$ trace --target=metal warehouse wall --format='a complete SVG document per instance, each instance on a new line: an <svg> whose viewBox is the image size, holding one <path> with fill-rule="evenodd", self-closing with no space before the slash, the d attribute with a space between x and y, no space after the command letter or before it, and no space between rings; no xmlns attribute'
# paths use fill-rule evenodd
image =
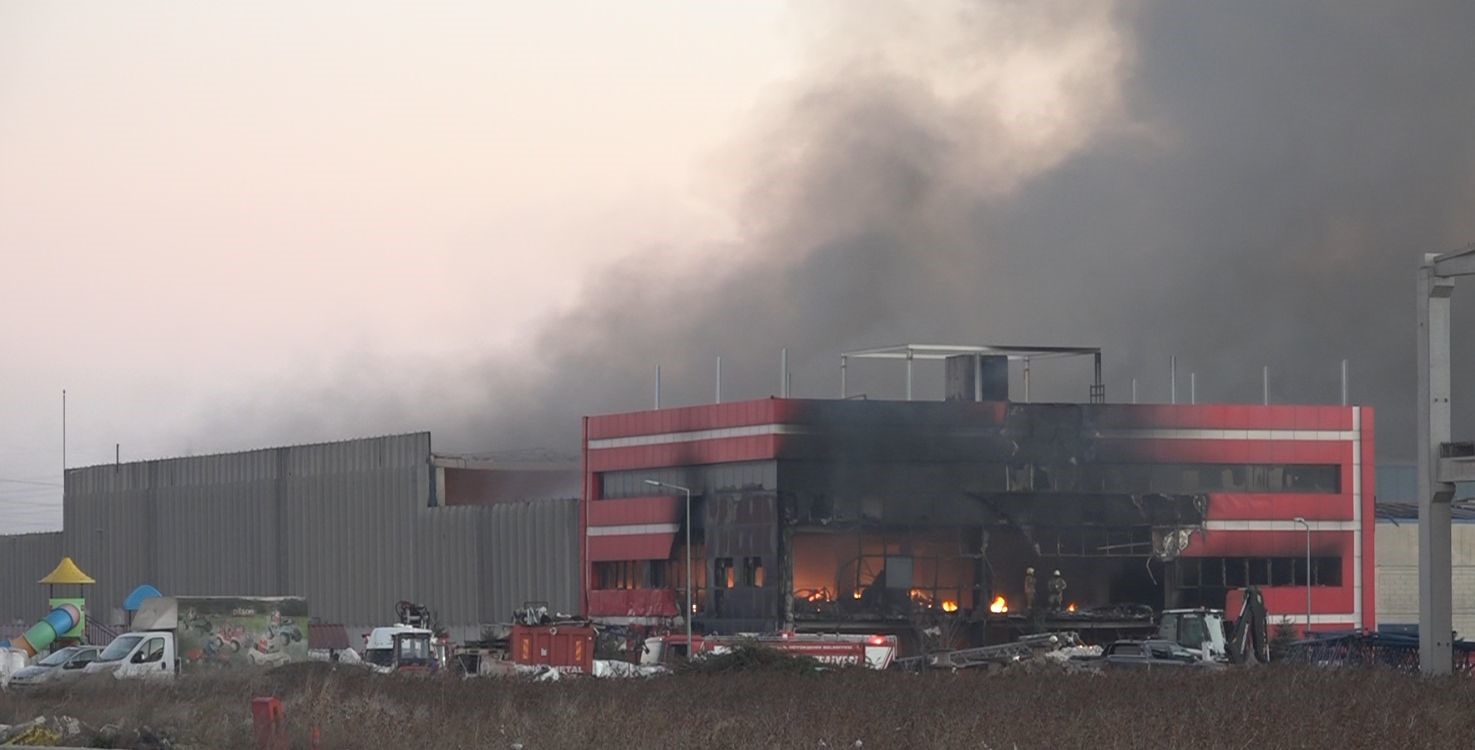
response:
<svg viewBox="0 0 1475 750"><path fill-rule="evenodd" d="M150 582L166 593L198 595L306 595L313 616L359 629L391 621L396 601L408 599L430 606L459 637L476 631L492 612L482 602L512 584L500 577L507 566L483 564L491 537L532 541L528 529L503 527L556 517L571 540L578 535L577 501L547 501L548 510L515 512L522 506L490 507L429 507L433 483L429 432L332 443L74 469L66 473L63 545L98 582L89 595L90 611L106 621L134 586ZM570 540L571 560L554 557L563 551L557 542L529 550L538 571L571 570L567 600L577 603L577 549ZM551 521L538 534L558 537ZM507 620L509 608L489 620Z"/></svg>
<svg viewBox="0 0 1475 750"><path fill-rule="evenodd" d="M47 614L47 587L36 582L51 572L63 555L62 532L38 533L0 536L0 623L30 625ZM72 595L75 589L69 586L59 588L59 595Z"/></svg>
<svg viewBox="0 0 1475 750"><path fill-rule="evenodd" d="M581 599L579 502L577 498L498 505L486 508L483 516L480 577L485 595L482 600L481 618L482 622L506 622L513 610L531 601L544 601L558 612L578 613Z"/></svg>
<svg viewBox="0 0 1475 750"><path fill-rule="evenodd" d="M1419 619L1418 559L1418 520L1399 520L1396 524L1381 519L1376 525L1377 621L1378 625L1417 624ZM1453 602L1453 627L1464 639L1475 639L1475 522L1456 522L1452 526Z"/></svg>

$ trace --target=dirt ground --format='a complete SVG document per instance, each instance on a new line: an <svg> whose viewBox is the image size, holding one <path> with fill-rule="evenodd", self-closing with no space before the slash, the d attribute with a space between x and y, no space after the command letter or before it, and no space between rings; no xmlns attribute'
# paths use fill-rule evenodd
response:
<svg viewBox="0 0 1475 750"><path fill-rule="evenodd" d="M546 684L510 678L468 680L374 675L312 663L273 673L189 679L158 688L114 684L80 685L64 692L0 696L0 723L16 723L41 714L67 714L94 725L123 721L162 729L179 742L199 747L252 747L249 699L270 694L283 700L296 747L306 747L310 727L317 727L322 748L699 748L703 750L769 748L901 748L1088 748L1095 750L1162 748L1447 748L1475 746L1475 681L1465 678L1430 680L1391 672L1280 667L1246 668L1217 673L1119 672L1096 675L1028 671L908 674L847 671L817 674L755 672L721 675L688 674L631 680L570 679Z"/></svg>

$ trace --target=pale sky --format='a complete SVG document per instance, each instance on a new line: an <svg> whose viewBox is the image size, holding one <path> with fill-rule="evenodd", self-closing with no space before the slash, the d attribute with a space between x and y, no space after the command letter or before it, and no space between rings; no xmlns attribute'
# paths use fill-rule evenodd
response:
<svg viewBox="0 0 1475 750"><path fill-rule="evenodd" d="M1444 4L1014 0L564 0L552 3L222 2L0 2L0 533L60 527L61 389L68 389L68 466L139 460L429 429L437 451L573 448L579 416L649 407L655 365L663 365L664 405L709 401L714 355L723 355L727 399L772 395L780 347L789 347L796 396L833 396L840 351L909 342L1101 345L1111 399L1141 379L1144 401L1168 401L1170 357L1203 402L1258 403L1264 364L1278 403L1334 403L1341 360L1349 360L1351 400L1377 408L1379 460L1412 455L1413 273L1421 253L1469 243L1475 164L1472 4ZM899 398L899 380L852 367L849 382L873 398ZM1055 396L1044 368L1032 380L1037 398L1081 399L1066 373ZM1457 401L1456 435L1475 422L1475 402ZM1475 325L1475 310L1457 305L1458 325Z"/></svg>
<svg viewBox="0 0 1475 750"><path fill-rule="evenodd" d="M572 299L584 274L599 263L680 236L720 240L730 231L717 176L725 147L795 64L795 32L783 4L772 0L619 3L599 1L395 3L354 1L307 3L0 2L0 480L0 533L60 528L60 391L68 389L69 466L112 461L115 442L126 460L176 455L193 448L170 437L213 405L283 377L330 367L357 351L433 357L505 349L534 321Z"/></svg>

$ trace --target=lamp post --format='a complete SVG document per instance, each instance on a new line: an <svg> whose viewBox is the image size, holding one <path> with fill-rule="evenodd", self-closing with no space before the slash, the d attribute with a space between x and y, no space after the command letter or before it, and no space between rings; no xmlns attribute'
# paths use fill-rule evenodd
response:
<svg viewBox="0 0 1475 750"><path fill-rule="evenodd" d="M1306 628L1305 637L1309 638L1311 633L1312 605L1311 601L1312 597L1311 530L1309 523L1302 517L1295 517L1292 522L1305 526L1306 532Z"/></svg>
<svg viewBox="0 0 1475 750"><path fill-rule="evenodd" d="M684 614L684 619L686 623L686 645L688 659L692 654L692 623L694 608L692 597L693 575L691 560L691 528L692 524L691 507L691 490L686 487L666 483L651 479L645 479L644 483L652 486L681 491L685 496L685 558L686 580L686 606Z"/></svg>

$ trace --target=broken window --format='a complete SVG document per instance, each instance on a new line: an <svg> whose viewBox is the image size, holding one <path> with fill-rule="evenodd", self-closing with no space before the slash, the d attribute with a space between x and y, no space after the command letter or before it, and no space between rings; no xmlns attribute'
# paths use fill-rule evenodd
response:
<svg viewBox="0 0 1475 750"><path fill-rule="evenodd" d="M672 586L671 565L670 561L660 560L652 560L647 563L646 583L648 588L667 588Z"/></svg>
<svg viewBox="0 0 1475 750"><path fill-rule="evenodd" d="M643 570L638 570L637 566L643 567L643 562L635 561L612 561L594 563L595 588L609 590L629 589L638 588Z"/></svg>
<svg viewBox="0 0 1475 750"><path fill-rule="evenodd" d="M1240 588L1246 586L1266 586L1289 587L1306 585L1306 562L1304 557L1242 558L1237 557L1223 558L1206 558L1184 559L1179 561L1177 586L1180 590ZM1312 559L1312 586L1340 586L1342 582L1342 560L1338 557L1320 557Z"/></svg>
<svg viewBox="0 0 1475 750"><path fill-rule="evenodd" d="M1103 491L1138 493L1272 492L1332 493L1340 492L1340 467L1335 465L1202 464L1095 464L1084 468L1083 486L1099 487Z"/></svg>
<svg viewBox="0 0 1475 750"><path fill-rule="evenodd" d="M735 587L735 571L733 565L733 559L729 557L717 558L714 563L715 571L714 579L719 587L731 589Z"/></svg>
<svg viewBox="0 0 1475 750"><path fill-rule="evenodd" d="M743 563L743 584L748 587L762 588L764 585L764 569L763 562L761 557L745 557Z"/></svg>

